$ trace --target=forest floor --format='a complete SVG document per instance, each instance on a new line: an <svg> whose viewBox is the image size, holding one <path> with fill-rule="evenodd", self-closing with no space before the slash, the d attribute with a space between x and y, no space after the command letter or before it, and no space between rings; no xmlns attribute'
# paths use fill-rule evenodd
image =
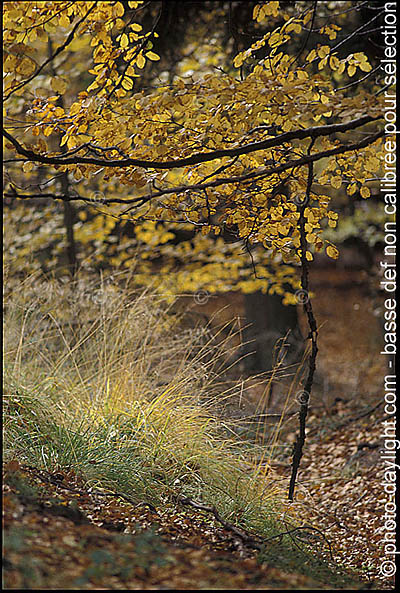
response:
<svg viewBox="0 0 400 593"><path fill-rule="evenodd" d="M180 590L207 589L319 589L332 587L332 574L321 574L320 578L312 578L286 568L278 568L258 562L252 553L239 554L235 549L232 534L212 524L208 517L185 510L181 512L172 509L159 511L132 506L118 499L106 500L85 490L75 476L58 474L59 483L50 475L34 478L35 471L15 466L6 468L4 492L5 554L5 588L10 589L176 589ZM348 588L352 580L337 575L338 589ZM359 582L355 588L364 588Z"/></svg>
<svg viewBox="0 0 400 593"><path fill-rule="evenodd" d="M338 273L321 273L314 284L316 317L323 325L320 342L319 374L323 379L324 410L315 408L308 421L309 432L302 462L297 494L291 509L311 525L317 527L314 538L308 530L304 544L313 552L304 558L303 570L299 570L299 559L279 557L279 551L267 561L222 525L208 512L176 505L157 508L143 504L132 505L115 495L91 491L72 470L48 472L21 463L15 459L6 463L3 477L4 585L5 589L175 589L182 590L205 589L239 590L308 589L393 589L393 581L380 577L379 567L383 559L380 529L382 525L382 463L379 458L379 443L383 413L380 405L383 371L379 358L379 326L376 314L377 303L369 296L363 277L343 270ZM277 462L271 469L278 484L286 489L290 476L290 465ZM312 556L316 556L316 565L312 565Z"/></svg>
<svg viewBox="0 0 400 593"><path fill-rule="evenodd" d="M392 589L390 581L377 579L378 567L382 557L377 530L381 521L376 509L380 488L373 451L366 448L356 460L358 442L375 443L379 435L378 423L365 422L363 429L347 426L323 438L309 442L304 460L307 471L307 483L302 485L301 492L307 491L295 505L299 505L299 512L310 520L329 541L334 561L329 569L305 564L305 574L300 573L290 560L261 562L253 550L239 550L232 533L216 523L207 513L186 509L166 508L158 510L139 505L135 507L118 498L91 493L72 472L49 473L20 465L16 460L6 465L3 483L3 519L5 532L4 585L6 589L188 589L241 589L245 590L292 589ZM329 547L317 535L310 544L320 550L320 559L329 562ZM353 577L346 576L344 570L353 572Z"/></svg>

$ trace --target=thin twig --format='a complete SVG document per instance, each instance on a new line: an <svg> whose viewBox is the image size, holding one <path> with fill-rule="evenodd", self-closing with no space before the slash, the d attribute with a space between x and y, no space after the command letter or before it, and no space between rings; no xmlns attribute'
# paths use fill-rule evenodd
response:
<svg viewBox="0 0 400 593"><path fill-rule="evenodd" d="M94 490L89 491L71 487L61 481L56 479L52 473L45 470L26 465L21 465L20 469L34 475L44 481L65 490L84 495L90 494L91 495L120 498L134 506L147 506L153 513L157 513L156 507L148 502L141 502L139 503L130 497L120 492L105 492Z"/></svg>

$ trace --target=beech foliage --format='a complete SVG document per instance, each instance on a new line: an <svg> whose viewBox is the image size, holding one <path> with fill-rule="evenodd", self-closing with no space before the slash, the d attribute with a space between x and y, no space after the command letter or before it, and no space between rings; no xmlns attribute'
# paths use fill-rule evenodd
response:
<svg viewBox="0 0 400 593"><path fill-rule="evenodd" d="M286 304L296 303L295 291L300 285L298 269L302 261L311 262L317 251L337 259L339 252L326 229L337 227L338 214L332 206L332 198L338 191L367 199L380 172L384 133L382 123L383 95L373 81L374 69L365 53L346 43L354 34L359 41L369 25L355 22L353 34L346 25L358 5L353 2L254 2L251 26L257 34L236 54L234 41L223 47L221 28L216 25L213 39L202 38L202 29L188 21L184 52L172 69L156 50L164 2L56 2L5 2L3 7L5 88L4 107L7 218L19 230L13 238L13 252L21 269L32 252L48 249L54 258L45 264L51 267L65 246L63 223L69 219L73 234L67 240L77 243L79 264L133 268L137 284L153 283L161 290L187 291L260 290L281 294ZM207 26L224 7L224 3L208 3ZM60 202L69 203L71 218L61 220ZM28 265L44 265L38 257Z"/></svg>

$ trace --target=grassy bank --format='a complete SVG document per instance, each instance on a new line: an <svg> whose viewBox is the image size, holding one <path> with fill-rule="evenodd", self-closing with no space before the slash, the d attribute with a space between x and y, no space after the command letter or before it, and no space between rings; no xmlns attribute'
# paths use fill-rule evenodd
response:
<svg viewBox="0 0 400 593"><path fill-rule="evenodd" d="M27 463L45 468L72 468L93 486L117 490L158 505L176 493L212 502L225 514L234 519L239 508L244 525L268 533L272 518L276 513L271 506L277 493L259 471L240 468L252 452L250 443L230 438L235 429L222 414L224 403L232 394L218 393L218 373L225 355L224 345L206 327L184 328L180 317L166 300L149 293L131 293L123 286L106 282L96 284L63 282L31 278L13 288L6 297L5 310L5 456L16 455Z"/></svg>
<svg viewBox="0 0 400 593"><path fill-rule="evenodd" d="M290 515L283 492L269 476L267 463L252 464L253 459L269 459L276 435L270 436L268 442L258 444L236 436L235 421L225 417L224 408L240 390L226 389L222 380L224 366L229 358L229 340L204 325L188 326L183 315L176 312L171 299L144 292L131 292L123 281L58 280L34 276L21 281L5 282L4 420L5 434L4 447L6 463L16 458L23 464L47 471L73 471L87 488L93 487L104 492L117 492L139 502L145 502L158 507L173 508L180 496L215 506L222 519L267 539L301 525L301 518ZM312 545L289 534L269 541L259 558L280 567L320 576L323 581L336 574L313 559Z"/></svg>

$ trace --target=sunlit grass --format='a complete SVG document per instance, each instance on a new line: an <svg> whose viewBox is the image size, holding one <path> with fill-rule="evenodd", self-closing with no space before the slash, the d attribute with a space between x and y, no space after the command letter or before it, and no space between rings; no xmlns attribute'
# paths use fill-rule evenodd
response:
<svg viewBox="0 0 400 593"><path fill-rule="evenodd" d="M171 300L146 292L130 292L123 281L55 280L38 276L6 286L5 309L5 457L18 457L20 461L47 469L71 469L85 480L88 485L122 493L155 504L170 504L179 494L216 505L225 517L250 529L269 533L277 519L284 492L269 479L264 465L252 465L250 460L264 456L267 448L236 437L235 423L224 416L223 409L229 399L237 396L237 390L224 387L220 375L231 348L228 338L206 326L186 327L183 314L177 313Z"/></svg>

